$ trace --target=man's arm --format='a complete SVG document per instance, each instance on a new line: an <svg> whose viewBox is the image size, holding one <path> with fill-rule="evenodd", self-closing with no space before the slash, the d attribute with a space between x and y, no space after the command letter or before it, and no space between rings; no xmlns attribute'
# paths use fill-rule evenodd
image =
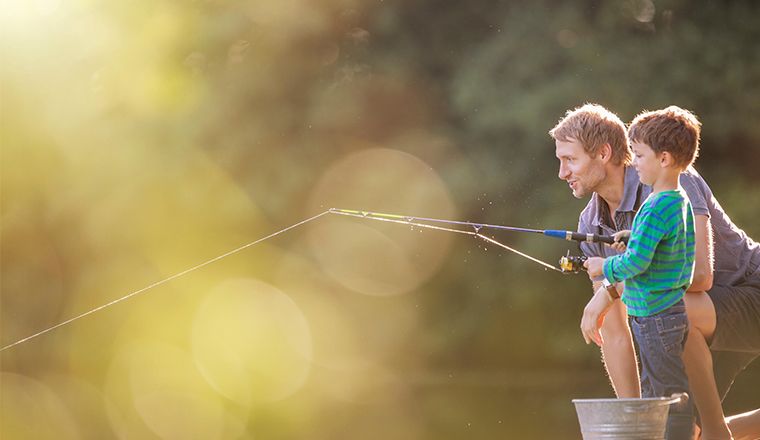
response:
<svg viewBox="0 0 760 440"><path fill-rule="evenodd" d="M703 292L712 289L714 267L713 260L713 237L711 224L707 215L695 215L695 267L693 279L691 286L686 290L689 292Z"/></svg>
<svg viewBox="0 0 760 440"><path fill-rule="evenodd" d="M601 348L603 340L600 330L605 319L605 316L615 301L605 288L597 288L592 297L585 307L580 325L581 331L586 343L594 342Z"/></svg>
<svg viewBox="0 0 760 440"><path fill-rule="evenodd" d="M709 200L713 197L707 184L697 172L691 166L688 171L680 175L680 182L688 197L694 213L696 250L695 255L695 270L692 284L687 291L692 292L703 292L711 289L713 280L713 233L710 221Z"/></svg>
<svg viewBox="0 0 760 440"><path fill-rule="evenodd" d="M601 348L603 363L616 395L620 398L639 398L641 394L637 362L633 341L627 319L627 312L624 304L619 300L615 300L607 312L601 328L602 343ZM587 257L604 257L601 250L601 245L597 243L581 243L580 248ZM601 233L580 216L578 230L585 233ZM592 282L593 293L598 292L602 286L601 282ZM618 283L617 287L619 294L623 293L623 285ZM593 322L593 317L589 317L590 321Z"/></svg>
<svg viewBox="0 0 760 440"><path fill-rule="evenodd" d="M626 319L626 311L622 302L616 299L612 300L601 283L595 283L596 291L584 309L581 325L581 330L587 343L594 342L602 348L604 364L616 395L620 398L640 398L640 383L633 343Z"/></svg>

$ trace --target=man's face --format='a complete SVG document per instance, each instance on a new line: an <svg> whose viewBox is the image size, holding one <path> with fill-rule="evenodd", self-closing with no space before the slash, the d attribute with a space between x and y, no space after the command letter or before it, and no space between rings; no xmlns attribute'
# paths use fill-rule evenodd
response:
<svg viewBox="0 0 760 440"><path fill-rule="evenodd" d="M587 154L580 142L571 138L566 141L555 140L556 156L560 162L559 169L559 178L567 182L576 198L582 198L587 195L593 193L597 187L606 177L606 173L603 162L597 157L593 158Z"/></svg>

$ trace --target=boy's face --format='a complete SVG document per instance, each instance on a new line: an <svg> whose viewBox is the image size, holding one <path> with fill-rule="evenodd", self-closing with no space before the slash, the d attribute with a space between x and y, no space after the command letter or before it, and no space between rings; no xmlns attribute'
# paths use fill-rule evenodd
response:
<svg viewBox="0 0 760 440"><path fill-rule="evenodd" d="M660 154L657 154L649 145L638 142L632 142L631 144L634 154L634 160L633 164L638 173L641 182L648 185L653 185L659 176L663 169Z"/></svg>
<svg viewBox="0 0 760 440"><path fill-rule="evenodd" d="M567 141L555 140L556 150L556 156L560 161L558 177L567 182L576 198L581 198L589 194L593 193L598 186L606 177L606 173L603 162L597 157L592 158L585 150L581 142L571 138Z"/></svg>

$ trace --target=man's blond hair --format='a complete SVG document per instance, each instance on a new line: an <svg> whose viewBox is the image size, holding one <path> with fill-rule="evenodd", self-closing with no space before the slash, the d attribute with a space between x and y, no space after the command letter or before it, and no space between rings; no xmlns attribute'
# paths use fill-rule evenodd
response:
<svg viewBox="0 0 760 440"><path fill-rule="evenodd" d="M626 127L618 116L600 105L588 103L573 110L569 110L566 114L549 133L555 140L566 142L572 140L579 141L583 146L586 153L593 157L597 154L603 145L609 144L612 152L611 159L614 165L631 165L633 157L629 146Z"/></svg>

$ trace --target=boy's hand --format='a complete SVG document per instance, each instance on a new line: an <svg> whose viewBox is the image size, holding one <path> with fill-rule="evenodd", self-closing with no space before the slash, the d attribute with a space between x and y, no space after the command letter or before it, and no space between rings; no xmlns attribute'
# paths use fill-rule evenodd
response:
<svg viewBox="0 0 760 440"><path fill-rule="evenodd" d="M628 230L617 231L613 236L616 242L608 246L619 252L624 252L626 249L626 244L621 240L626 237L630 237L632 231Z"/></svg>
<svg viewBox="0 0 760 440"><path fill-rule="evenodd" d="M605 317L613 302L604 287L600 287L595 293L584 309L580 328L586 344L593 342L601 348L603 341L600 331Z"/></svg>
<svg viewBox="0 0 760 440"><path fill-rule="evenodd" d="M603 270L604 258L598 257L590 257L584 262L584 266L587 270L589 276L592 280L599 277L603 275Z"/></svg>

